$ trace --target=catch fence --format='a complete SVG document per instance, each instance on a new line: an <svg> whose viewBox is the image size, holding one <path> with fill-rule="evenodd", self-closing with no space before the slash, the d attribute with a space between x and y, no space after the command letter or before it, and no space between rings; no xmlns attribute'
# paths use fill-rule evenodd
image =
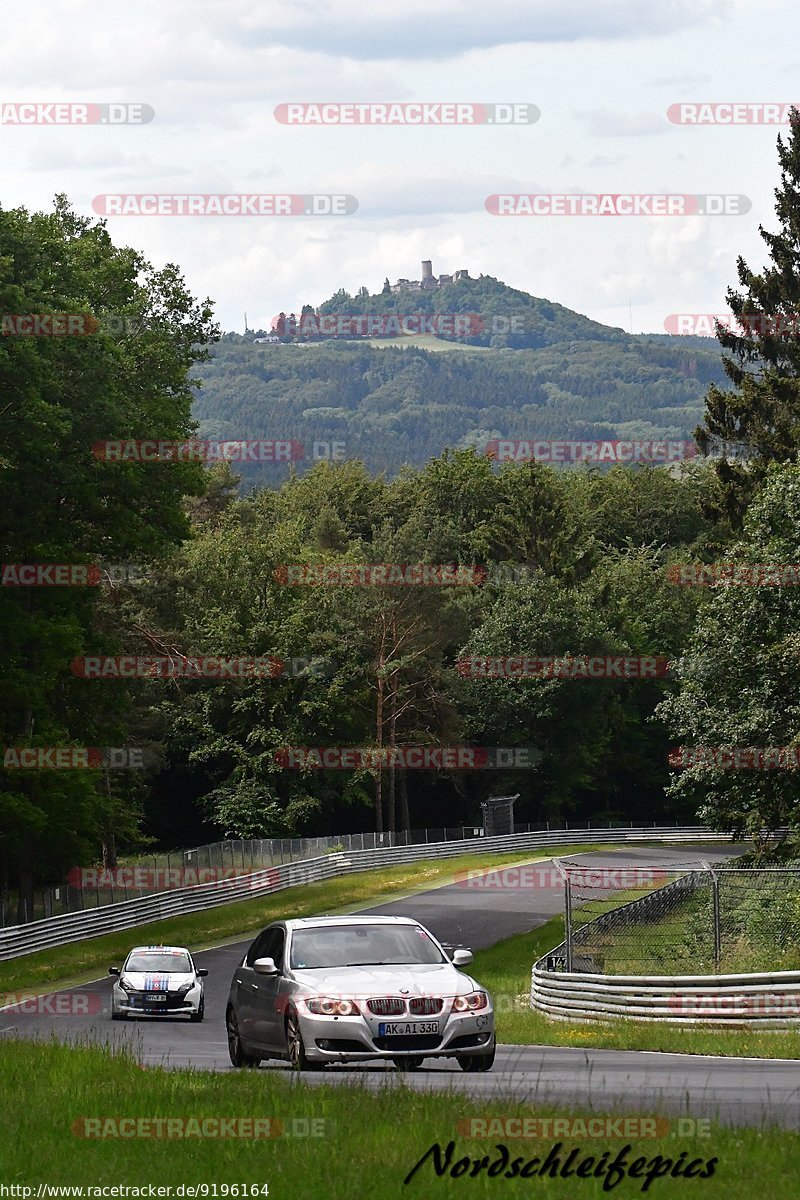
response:
<svg viewBox="0 0 800 1200"><path fill-rule="evenodd" d="M123 859L115 870L105 870L99 866L73 869L62 883L35 888L32 905L11 893L0 897L0 928L71 913L77 913L193 884L229 881L247 873L333 854L465 841L484 837L484 828L475 825L379 833L365 832L317 837L223 840L188 849ZM578 825L558 822L534 824L514 822L514 832L519 834L586 831L591 834L606 827L600 822Z"/></svg>
<svg viewBox="0 0 800 1200"><path fill-rule="evenodd" d="M620 869L577 864L561 865L564 880L565 942L551 953L551 968L609 975L731 973L758 971L800 970L800 863L778 868L746 868L711 865L700 860L678 865L651 867L635 865Z"/></svg>

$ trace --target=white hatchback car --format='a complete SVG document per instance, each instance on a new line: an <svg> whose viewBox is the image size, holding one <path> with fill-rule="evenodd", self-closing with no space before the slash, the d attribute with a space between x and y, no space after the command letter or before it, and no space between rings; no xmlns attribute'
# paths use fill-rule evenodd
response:
<svg viewBox="0 0 800 1200"><path fill-rule="evenodd" d="M226 1010L229 1053L234 1067L255 1066L263 1059L287 1059L296 1070L314 1069L326 1064L390 1059L400 1071L417 1069L426 1057L454 1057L464 1071L489 1071L495 1058L494 1012L490 996L474 979L457 969L472 961L471 951L456 948L451 959L430 932L411 918L382 916L343 916L295 919L273 923L255 939L234 974Z"/></svg>
<svg viewBox="0 0 800 1200"><path fill-rule="evenodd" d="M205 969L198 969L189 951L185 947L167 946L138 946L130 951L122 967L109 967L109 974L117 977L112 987L111 1013L112 1021L140 1015L173 1016L186 1013L192 1022L201 1022L204 1016L204 988L202 980L209 972Z"/></svg>

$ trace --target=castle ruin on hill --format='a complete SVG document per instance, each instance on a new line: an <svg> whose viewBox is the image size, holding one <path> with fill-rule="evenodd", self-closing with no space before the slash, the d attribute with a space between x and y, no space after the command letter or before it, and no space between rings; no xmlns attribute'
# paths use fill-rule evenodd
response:
<svg viewBox="0 0 800 1200"><path fill-rule="evenodd" d="M382 293L396 293L412 291L431 291L443 286L465 279L471 278L467 269L458 270L453 274L442 274L437 277L432 274L432 260L423 260L421 264L422 278L415 281L399 278L393 286L386 277Z"/></svg>

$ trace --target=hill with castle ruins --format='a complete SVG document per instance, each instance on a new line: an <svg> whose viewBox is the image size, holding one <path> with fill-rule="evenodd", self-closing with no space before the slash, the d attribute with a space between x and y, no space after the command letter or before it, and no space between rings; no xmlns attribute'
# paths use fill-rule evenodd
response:
<svg viewBox="0 0 800 1200"><path fill-rule="evenodd" d="M514 289L488 275L473 278L465 268L437 276L426 259L418 280L400 278L372 294L364 286L354 294L341 290L318 306L304 305L300 313L283 312L268 330L224 334L209 361L196 370L202 386L194 409L201 436L211 439L278 438L304 447L294 466L301 472L322 456L360 458L374 471L396 472L405 464L419 465L447 449L473 446L482 450L498 439L689 439L701 418L705 393L710 382L725 385L718 343L712 338L660 335L633 335L590 319L552 301ZM285 461L237 466L247 483L279 483L289 469Z"/></svg>

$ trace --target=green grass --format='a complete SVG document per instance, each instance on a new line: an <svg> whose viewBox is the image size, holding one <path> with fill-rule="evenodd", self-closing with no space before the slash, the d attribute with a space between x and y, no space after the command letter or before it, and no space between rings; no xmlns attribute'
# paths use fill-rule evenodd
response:
<svg viewBox="0 0 800 1200"><path fill-rule="evenodd" d="M377 349L414 347L418 349L438 352L445 351L464 353L486 352L491 348L485 346L471 345L444 339L429 333L400 335L395 337L357 338L339 338L336 343L351 346L359 346L368 345ZM304 347L326 346L329 340L323 339L317 342L303 343Z"/></svg>
<svg viewBox="0 0 800 1200"><path fill-rule="evenodd" d="M593 931L585 949L602 961L604 971L610 974L698 974L715 972L712 898L708 887L680 899L671 911L658 918L638 920L620 928ZM722 942L718 974L766 971L800 970L800 947L796 941L800 906L796 880L766 885L752 884L745 878L726 877L721 893ZM591 918L599 914L592 905Z"/></svg>
<svg viewBox="0 0 800 1200"><path fill-rule="evenodd" d="M574 1023L550 1018L529 1008L530 976L532 963L563 940L563 921L559 916L532 932L501 941L490 948L476 953L474 966L469 969L491 993L497 1010L497 1035L500 1042L508 1044L533 1044L628 1050L645 1050L707 1055L800 1059L800 1032L780 1030L773 1031L697 1029L643 1022Z"/></svg>
<svg viewBox="0 0 800 1200"><path fill-rule="evenodd" d="M457 352L461 353L466 352L487 351L487 347L470 345L446 340L432 334L410 334L393 338L358 339L359 342L367 342L370 346L381 349L395 347L413 347L424 350L440 352L444 351Z"/></svg>
<svg viewBox="0 0 800 1200"><path fill-rule="evenodd" d="M19 1101L5 1104L0 1112L0 1182L36 1188L38 1184L142 1187L188 1185L240 1185L268 1184L270 1200L376 1200L380 1197L545 1196L555 1200L598 1199L607 1195L600 1178L506 1178L436 1176L429 1159L405 1187L403 1181L433 1144L455 1143L452 1163L463 1157L496 1159L498 1143L507 1145L511 1158L543 1159L559 1138L468 1138L457 1124L470 1118L558 1117L556 1109L492 1098L482 1102L457 1093L417 1094L395 1077L392 1086L373 1092L357 1084L306 1086L282 1072L199 1073L184 1070L140 1069L129 1057L104 1050L18 1042L0 1045L0 1093ZM638 1157L683 1162L717 1159L710 1179L660 1178L644 1193L662 1200L697 1195L728 1200L751 1200L753 1195L793 1195L791 1181L800 1179L800 1134L793 1131L707 1129L705 1137L680 1136L673 1120L658 1138L631 1137L563 1138L560 1162L575 1148L581 1159L609 1152L607 1162L626 1146L628 1164ZM85 1138L73 1132L74 1124L88 1118L171 1118L272 1118L291 1131L313 1128L318 1137L282 1137L270 1140L191 1138ZM620 1200L642 1195L645 1180L626 1178L611 1193ZM628 1114L640 1118L654 1115L651 1110Z"/></svg>
<svg viewBox="0 0 800 1200"><path fill-rule="evenodd" d="M678 901L670 912L658 918L637 920L617 928L591 931L591 941L581 944L580 952L599 955L603 961L603 970L609 974L656 974L677 973L690 974L713 973L713 921L708 893L690 895Z"/></svg>
<svg viewBox="0 0 800 1200"><path fill-rule="evenodd" d="M399 896L451 883L454 872L466 869L496 867L504 864L548 860L552 855L581 853L609 847L599 846L548 847L546 854L529 851L503 854L484 853L405 864L348 875L320 883L299 885L263 898L238 902L85 940L0 963L0 993L84 982L106 973L108 966L121 960L133 944L180 944L198 950L229 941L243 940L274 919L357 909L368 901Z"/></svg>

